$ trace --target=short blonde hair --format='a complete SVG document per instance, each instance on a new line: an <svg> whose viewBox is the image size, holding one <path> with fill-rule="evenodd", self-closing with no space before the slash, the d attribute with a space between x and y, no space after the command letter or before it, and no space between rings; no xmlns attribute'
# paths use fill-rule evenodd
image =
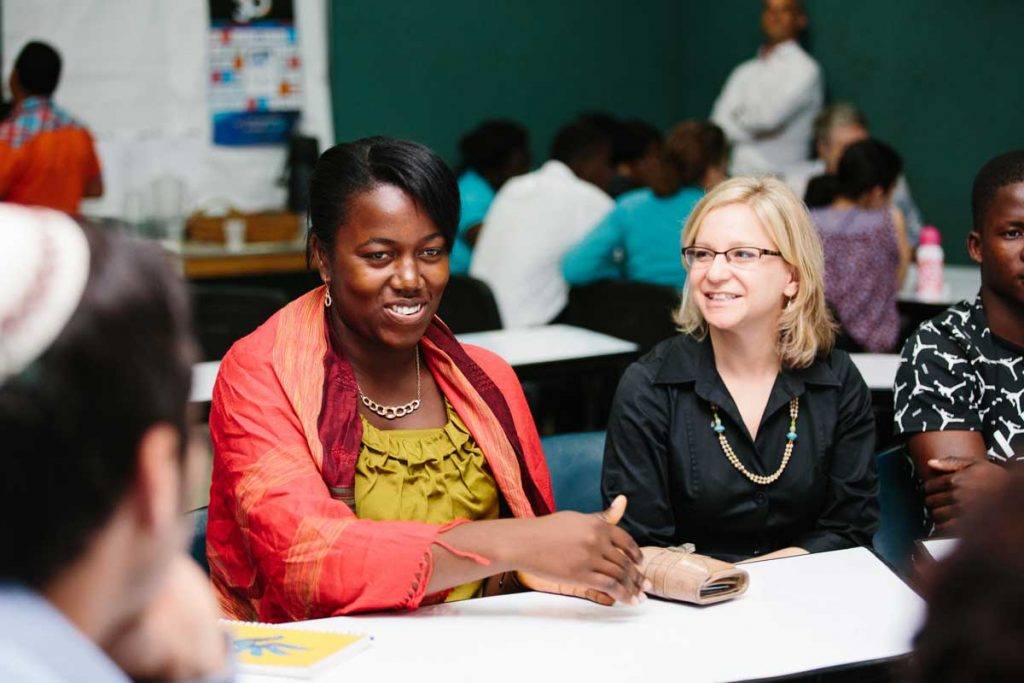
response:
<svg viewBox="0 0 1024 683"><path fill-rule="evenodd" d="M817 357L826 355L834 345L836 328L826 304L824 288L824 257L820 238L804 205L783 182L773 177L735 177L716 186L693 209L683 229L681 241L683 248L693 245L704 221L710 212L725 205L741 203L751 208L776 245L786 263L795 268L799 287L797 293L783 309L779 321L778 353L785 367L800 368L810 366ZM702 339L707 332L707 324L692 297L689 277L683 291L681 305L673 317L680 331Z"/></svg>

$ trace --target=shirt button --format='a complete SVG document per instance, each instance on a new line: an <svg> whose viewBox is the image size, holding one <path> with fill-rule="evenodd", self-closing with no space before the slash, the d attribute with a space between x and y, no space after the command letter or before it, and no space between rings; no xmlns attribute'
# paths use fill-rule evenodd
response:
<svg viewBox="0 0 1024 683"><path fill-rule="evenodd" d="M766 506L768 502L768 498L766 494L762 491L757 491L754 495L754 499L755 503L759 506Z"/></svg>

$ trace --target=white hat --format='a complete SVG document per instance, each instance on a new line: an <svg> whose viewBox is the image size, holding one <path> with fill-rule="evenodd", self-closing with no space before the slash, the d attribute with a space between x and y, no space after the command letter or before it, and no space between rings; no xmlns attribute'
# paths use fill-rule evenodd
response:
<svg viewBox="0 0 1024 683"><path fill-rule="evenodd" d="M0 384L23 370L46 351L59 335L78 306L88 277L90 255L86 237L77 223L65 214L55 211L0 203Z"/></svg>

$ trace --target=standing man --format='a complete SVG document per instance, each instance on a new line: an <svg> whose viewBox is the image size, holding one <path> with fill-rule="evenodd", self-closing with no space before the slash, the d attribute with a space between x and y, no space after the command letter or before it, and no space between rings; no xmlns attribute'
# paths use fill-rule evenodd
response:
<svg viewBox="0 0 1024 683"><path fill-rule="evenodd" d="M64 110L56 106L51 99L59 81L62 59L55 49L45 43L32 41L23 48L16 59L9 83L13 98L13 108L10 115L0 126L0 201L47 207L77 215L82 197L100 197L103 193L102 175L91 136L87 129Z"/></svg>
<svg viewBox="0 0 1024 683"><path fill-rule="evenodd" d="M711 119L723 129L732 145L731 174L784 173L789 167L806 159L810 149L814 119L822 105L824 96L821 69L796 41L807 25L807 16L800 0L764 0L761 21L765 42L755 58L742 63L733 70L712 110Z"/></svg>

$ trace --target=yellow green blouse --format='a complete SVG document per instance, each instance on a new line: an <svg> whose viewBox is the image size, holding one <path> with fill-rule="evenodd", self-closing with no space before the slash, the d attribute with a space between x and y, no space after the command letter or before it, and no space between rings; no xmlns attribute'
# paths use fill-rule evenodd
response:
<svg viewBox="0 0 1024 683"><path fill-rule="evenodd" d="M496 519L499 515L499 495L497 486L484 455L455 411L446 401L447 423L441 428L417 429L379 430L361 416L363 431L362 445L355 472L355 513L362 519L418 521L441 524L460 518L474 520ZM453 588L447 601L466 599L478 594L484 582L478 581Z"/></svg>

